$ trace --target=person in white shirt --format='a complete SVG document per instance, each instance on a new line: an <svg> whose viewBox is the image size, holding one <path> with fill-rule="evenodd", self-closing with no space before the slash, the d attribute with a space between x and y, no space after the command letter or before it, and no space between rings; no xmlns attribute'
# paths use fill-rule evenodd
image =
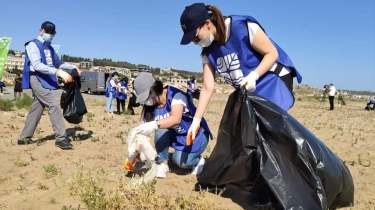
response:
<svg viewBox="0 0 375 210"><path fill-rule="evenodd" d="M368 110L375 110L375 97L374 96L368 100L367 105ZM372 109L370 105L374 105L372 107Z"/></svg>
<svg viewBox="0 0 375 210"><path fill-rule="evenodd" d="M334 98L336 91L336 89L334 85L332 84L334 83L331 83L328 88L328 90L327 88L330 104L330 109L328 110L333 110L334 108Z"/></svg>

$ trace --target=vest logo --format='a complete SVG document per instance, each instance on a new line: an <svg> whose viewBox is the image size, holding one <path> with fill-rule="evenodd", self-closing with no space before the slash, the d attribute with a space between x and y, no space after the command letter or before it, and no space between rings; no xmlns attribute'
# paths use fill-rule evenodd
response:
<svg viewBox="0 0 375 210"><path fill-rule="evenodd" d="M185 129L180 126L176 126L175 128L174 126L174 131L175 129L176 133L181 134L183 134L187 132L186 129Z"/></svg>
<svg viewBox="0 0 375 210"><path fill-rule="evenodd" d="M51 52L49 49L45 49L44 52L46 59L46 65L51 66L53 66L53 62Z"/></svg>
<svg viewBox="0 0 375 210"><path fill-rule="evenodd" d="M240 62L236 53L232 53L221 57L219 57L216 62L218 73L223 76L226 82L237 88L244 77L243 73L241 69Z"/></svg>

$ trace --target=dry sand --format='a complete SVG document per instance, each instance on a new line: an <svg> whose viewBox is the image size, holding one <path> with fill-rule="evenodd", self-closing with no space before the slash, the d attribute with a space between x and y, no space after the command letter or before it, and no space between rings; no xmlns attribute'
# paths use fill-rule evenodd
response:
<svg viewBox="0 0 375 210"><path fill-rule="evenodd" d="M84 209L80 200L69 195L73 176L82 168L83 172L94 171L100 171L106 173L106 183L115 183L120 177L126 174L123 164L127 154L126 135L131 128L139 124L140 107L136 109L137 115L133 116L126 115L109 117L105 114L105 102L103 96L103 101L87 98L86 103L89 111L80 127L66 123L67 132L73 140L74 150L64 151L54 146L54 141L52 128L47 112L43 115L33 138L49 140L39 146L33 145L17 146L17 138L23 127L28 110L21 110L6 112L0 110L0 164L1 168L0 177L0 209L62 209L63 205L76 208L80 205ZM336 154L344 161L351 171L355 185L355 206L351 209L375 209L375 145L373 141L375 136L375 111L370 112L363 110L365 102L361 101L347 101L347 105L342 108L337 108L333 111L327 111L327 103L325 109L319 108L319 100L308 100L302 97L302 99L297 100L290 113L316 135ZM168 193L173 195L177 192L188 195L197 194L191 191L197 179L192 175L188 175L188 171L178 170L173 170L168 175L167 179L157 179L156 193ZM226 101L222 100L215 100L210 104L205 116L216 138L218 126ZM219 205L221 209L242 209L240 204L234 202L229 198L220 197L215 195L209 195L209 199ZM51 164L55 164L57 171L49 175L45 171L45 167ZM217 139L213 139L203 155L208 156L214 147ZM221 99L229 96L224 94L215 94L214 98ZM122 182L127 182L129 178L125 178Z"/></svg>

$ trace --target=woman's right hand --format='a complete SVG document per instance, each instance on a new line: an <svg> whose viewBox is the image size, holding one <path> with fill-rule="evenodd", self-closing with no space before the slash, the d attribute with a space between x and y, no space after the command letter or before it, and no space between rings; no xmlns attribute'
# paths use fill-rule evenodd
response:
<svg viewBox="0 0 375 210"><path fill-rule="evenodd" d="M203 65L203 83L198 102L197 108L195 113L194 118L195 119L199 119L199 125L202 118L214 91L215 82L214 77L214 70L211 64L210 63L206 63L204 64ZM195 139L197 130L197 126L194 124L194 119L193 121L193 122L189 129L188 133L188 137L190 135L193 142ZM198 121L196 120L195 120L196 123Z"/></svg>

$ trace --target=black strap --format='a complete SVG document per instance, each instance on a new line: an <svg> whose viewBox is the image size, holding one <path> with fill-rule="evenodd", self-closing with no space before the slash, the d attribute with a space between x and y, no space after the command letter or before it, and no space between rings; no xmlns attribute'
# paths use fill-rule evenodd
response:
<svg viewBox="0 0 375 210"><path fill-rule="evenodd" d="M283 64L277 63L277 65L274 71L275 74L279 76L281 72L283 67L285 66L281 65Z"/></svg>

